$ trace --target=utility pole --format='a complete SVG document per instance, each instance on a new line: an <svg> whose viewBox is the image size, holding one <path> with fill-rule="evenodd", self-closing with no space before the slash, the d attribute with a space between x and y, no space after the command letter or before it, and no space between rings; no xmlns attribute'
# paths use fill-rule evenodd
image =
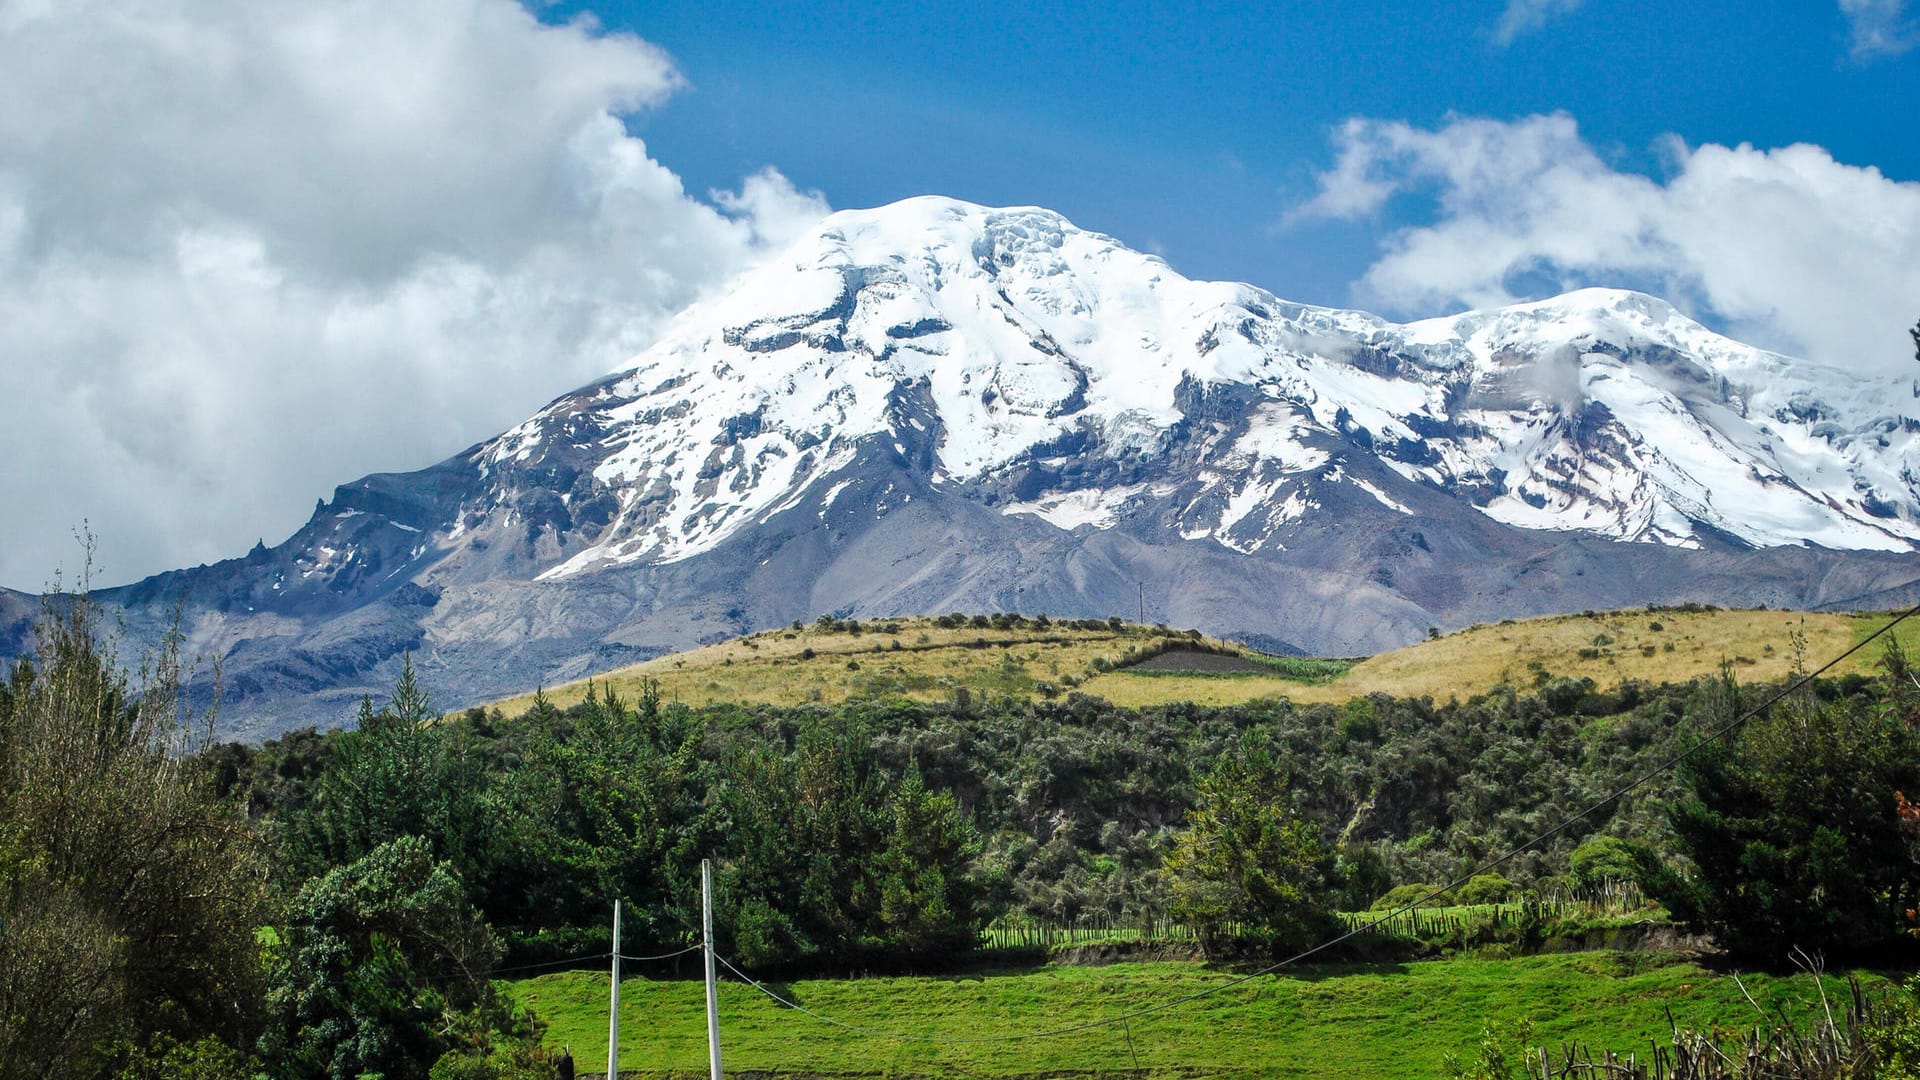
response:
<svg viewBox="0 0 1920 1080"><path fill-rule="evenodd" d="M612 939L611 982L608 1053L607 1058L607 1080L618 1080L618 1060L620 993L621 908L620 901L616 899L614 908Z"/></svg>
<svg viewBox="0 0 1920 1080"><path fill-rule="evenodd" d="M1136 581L1139 598L1139 624L1145 626L1144 594L1144 586L1143 582Z"/></svg>
<svg viewBox="0 0 1920 1080"><path fill-rule="evenodd" d="M702 859L702 927L705 965L705 988L711 1080L723 1080L716 989L715 956L713 946L710 860Z"/></svg>

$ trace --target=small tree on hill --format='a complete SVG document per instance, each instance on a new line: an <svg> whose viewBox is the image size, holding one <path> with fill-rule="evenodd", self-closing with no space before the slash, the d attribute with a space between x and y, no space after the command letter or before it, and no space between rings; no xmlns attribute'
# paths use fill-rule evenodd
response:
<svg viewBox="0 0 1920 1080"><path fill-rule="evenodd" d="M1204 936L1218 936L1235 924L1275 945L1300 943L1327 928L1332 891L1333 855L1317 827L1297 812L1288 779L1268 747L1248 737L1199 781L1198 799L1165 862L1170 877L1173 915L1194 924Z"/></svg>
<svg viewBox="0 0 1920 1080"><path fill-rule="evenodd" d="M952 793L928 791L918 770L910 768L891 798L892 829L878 860L880 913L887 945L904 953L919 954L966 951L977 946L983 926L981 891L972 875L972 864L979 854L979 842Z"/></svg>

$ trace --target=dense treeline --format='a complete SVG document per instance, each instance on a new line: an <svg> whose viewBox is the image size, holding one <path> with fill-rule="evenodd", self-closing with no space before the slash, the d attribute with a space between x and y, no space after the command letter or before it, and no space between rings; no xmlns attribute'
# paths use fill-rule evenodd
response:
<svg viewBox="0 0 1920 1080"><path fill-rule="evenodd" d="M400 836L419 835L466 880L474 906L501 935L513 963L603 950L613 898L627 901L629 939L669 948L695 924L699 858L716 860L722 942L737 957L756 965L897 966L953 955L1000 915L1127 925L1172 915L1190 923L1247 926L1276 873L1313 908L1363 908L1398 884L1447 881L1585 809L1733 716L1743 692L1730 682L1596 692L1587 682L1548 679L1528 694L1504 687L1466 703L1369 697L1338 706L1262 702L1229 708L1174 705L1130 711L1075 694L1065 700L865 701L834 707L686 707L647 696L629 703L600 692L564 712L543 703L521 718L474 711L435 723L408 677L385 710L363 712L357 731L296 733L258 748L220 747L222 782L276 833L285 888ZM1704 843L1696 788L1736 751L1720 747L1636 790L1500 868L1515 889L1584 885L1606 874L1643 876L1685 918L1714 923L1687 845ZM1773 715L1875 716L1889 732L1905 732L1908 708L1879 681L1854 677L1805 692ZM1892 801L1913 756L1904 735L1870 751L1890 764L1868 809L1886 822L1878 863L1906 856ZM1323 924L1296 915L1253 918L1294 942ZM1907 899L1883 881L1874 886L1885 905ZM1267 850L1223 862L1222 850ZM1760 723L1736 747L1759 745ZM1475 894L1500 896L1505 880ZM1237 899L1218 895L1226 876Z"/></svg>
<svg viewBox="0 0 1920 1080"><path fill-rule="evenodd" d="M964 948L987 919L1006 911L1066 922L1096 914L1119 924L1174 910L1181 894L1166 862L1197 803L1212 788L1220 811L1248 802L1300 821L1335 902L1360 908L1398 881L1442 880L1556 821L1670 750L1684 732L1690 691L1636 688L1603 695L1572 681L1443 706L1378 697L1337 707L1266 702L1224 709L1179 705L1131 711L1079 696L1066 701L866 702L837 707L685 707L648 697L629 703L598 693L565 712L544 705L516 719L474 711L434 724L405 676L388 710L364 712L355 731L295 733L257 749L220 747L222 782L276 833L286 887L404 835L419 835L468 882L472 901L524 961L597 947L614 897L629 904L628 937L668 946L694 923L698 859L717 860L725 935L749 962L904 960ZM1663 840L1662 787L1624 801L1590 826ZM1577 831L1511 865L1508 875L1525 884L1565 872Z"/></svg>
<svg viewBox="0 0 1920 1080"><path fill-rule="evenodd" d="M536 1024L497 997L488 976L499 967L605 954L612 901L624 901L626 951L669 951L694 936L700 859L715 860L720 949L761 969L856 970L944 965L973 951L994 919L1133 923L1170 917L1243 948L1287 950L1334 931L1329 912L1428 891L1599 802L1599 810L1457 894L1469 899L1633 877L1681 919L1746 955L1777 964L1791 947L1837 953L1883 947L1912 931L1920 760L1913 740L1920 690L1896 652L1886 678L1815 683L1718 742L1701 743L1758 699L1730 679L1599 692L1586 682L1552 678L1448 704L1374 696L1342 705L1120 708L1080 695L1038 702L969 695L939 704L870 699L833 707L686 707L646 692L631 702L599 690L565 711L541 700L523 717L478 710L439 718L408 666L383 707L365 701L350 729L295 732L259 747L202 744L179 714L177 664L165 654L152 677L130 687L77 600L51 616L38 663L15 666L0 705L0 1072L58 1057L78 1075L520 1076L541 1068ZM1685 764L1609 802L1607 794L1688 749Z"/></svg>

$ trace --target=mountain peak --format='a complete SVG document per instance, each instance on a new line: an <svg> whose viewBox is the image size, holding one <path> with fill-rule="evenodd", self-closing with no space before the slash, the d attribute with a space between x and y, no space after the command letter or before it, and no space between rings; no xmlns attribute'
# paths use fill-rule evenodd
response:
<svg viewBox="0 0 1920 1080"><path fill-rule="evenodd" d="M1796 361L1719 336L1653 296L1606 288L1402 325L1362 312L1287 302L1248 284L1189 280L1158 259L1036 207L992 208L927 197L832 215L794 245L678 317L658 343L606 378L558 399L515 428L430 470L346 484L290 542L207 571L224 591L209 633L228 634L227 612L268 611L329 627L276 651L229 652L260 685L305 677L315 655L352 677L426 642L476 688L527 656L547 681L598 671L633 650L688 643L850 607L865 615L988 609L1107 615L1147 596L1168 620L1342 656L1404 643L1435 624L1654 601L1852 603L1910 581L1920 534L1920 449L1910 387Z"/></svg>
<svg viewBox="0 0 1920 1080"><path fill-rule="evenodd" d="M1720 337L1657 298L1621 289L1587 289L1545 300L1398 325L1364 313L1288 303L1250 285L1187 280L1164 263L1040 208L993 208L931 196L833 215L782 255L743 277L729 295L685 313L662 342L590 393L561 400L484 451L495 465L525 459L562 424L595 433L593 476L621 507L604 533L548 571L561 576L608 564L686 559L799 502L874 452L906 462L923 483L953 485L1054 522L1106 528L1195 483L1201 485L1173 515L1179 535L1247 552L1284 549L1284 533L1312 508L1312 472L1365 453L1390 481L1463 498L1488 517L1512 525L1692 547L1707 532L1756 546L1802 543L1907 550L1920 535L1904 422L1892 432L1869 405L1886 394L1862 381L1795 382L1790 360ZM1411 495L1379 495L1384 506L1407 507ZM1154 468L1198 471L1154 478Z"/></svg>

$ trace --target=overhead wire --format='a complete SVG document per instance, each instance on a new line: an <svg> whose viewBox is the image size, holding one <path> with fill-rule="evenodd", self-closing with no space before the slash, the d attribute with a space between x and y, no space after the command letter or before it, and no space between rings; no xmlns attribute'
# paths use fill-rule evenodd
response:
<svg viewBox="0 0 1920 1080"><path fill-rule="evenodd" d="M611 959L611 953L587 954L579 956L505 968L490 969L489 975L495 976L506 974L563 967L598 960Z"/></svg>
<svg viewBox="0 0 1920 1080"><path fill-rule="evenodd" d="M611 953L585 954L579 956L504 968L493 968L459 971L445 971L420 976L418 981L429 984L438 984L499 978L505 976L532 973L548 970L571 967L589 962L610 959Z"/></svg>
<svg viewBox="0 0 1920 1080"><path fill-rule="evenodd" d="M531 974L558 969L572 968L591 962L612 960L614 953L608 952L582 955L502 968L487 968L484 973L455 971L422 976L421 982L438 983L468 980L478 977L491 978ZM702 946L694 944L669 953L642 956L619 954L622 963L643 963L663 961L699 951Z"/></svg>
<svg viewBox="0 0 1920 1080"><path fill-rule="evenodd" d="M1730 734L1920 612L1920 604L1914 604L1836 656L1710 732L1690 746L1672 754L1549 829L1491 859L1485 861L1422 896L1311 947L1226 982L1104 1018L1042 1030L1001 1035L953 1036L892 1032L857 1025L808 1009L775 993L716 953L715 959L757 991L784 1006L821 1021L864 1036L925 1043L993 1043L1057 1037L1124 1023L1227 991L1297 963L1367 933L1424 906L1477 877L1499 867L1560 834Z"/></svg>
<svg viewBox="0 0 1920 1080"><path fill-rule="evenodd" d="M620 959L624 962L650 962L671 959L698 951L703 947L699 944L693 944L672 952L662 954L646 956L632 956L625 954L620 954Z"/></svg>

